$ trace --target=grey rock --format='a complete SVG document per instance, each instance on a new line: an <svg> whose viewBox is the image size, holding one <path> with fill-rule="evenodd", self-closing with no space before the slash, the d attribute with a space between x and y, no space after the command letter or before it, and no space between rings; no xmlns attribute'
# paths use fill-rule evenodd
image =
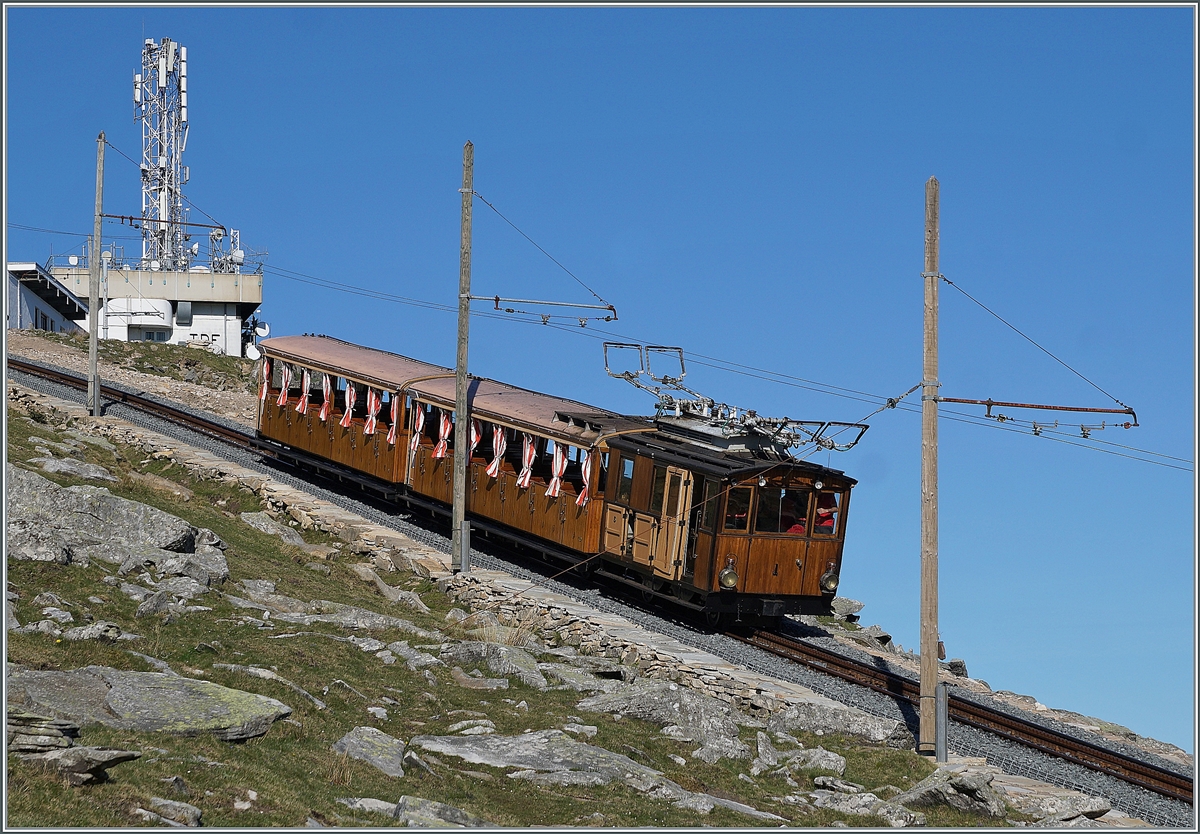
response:
<svg viewBox="0 0 1200 834"><path fill-rule="evenodd" d="M723 757L737 759L750 757L750 750L738 737L738 719L743 717L734 709L712 697L669 682L643 679L613 692L594 695L580 701L578 707L585 710L628 715L666 726L681 728L675 737L686 738L701 744L701 748L693 753L693 757L712 763Z"/></svg>
<svg viewBox="0 0 1200 834"><path fill-rule="evenodd" d="M402 795L397 803L390 803L382 800L367 798L340 798L336 800L356 811L382 814L391 818L399 824L417 828L472 827L495 827L493 823L470 814L456 807L431 800Z"/></svg>
<svg viewBox="0 0 1200 834"><path fill-rule="evenodd" d="M384 597L393 604L402 604L428 614L430 610L424 603L419 595L411 591L391 586L384 582L370 565L360 563L349 565L350 570L365 581L372 582Z"/></svg>
<svg viewBox="0 0 1200 834"><path fill-rule="evenodd" d="M63 474L81 478L114 482L118 480L110 471L99 465L86 463L70 458L39 457L33 458L28 462L39 464L43 471L53 474Z"/></svg>
<svg viewBox="0 0 1200 834"><path fill-rule="evenodd" d="M966 773L939 767L935 772L912 788L894 797L892 802L909 807L925 807L944 805L963 811L999 818L1004 817L1006 812L1005 800L997 790L991 787L992 774Z"/></svg>
<svg viewBox="0 0 1200 834"><path fill-rule="evenodd" d="M164 825L172 827L186 827L182 824L165 818L151 811L139 807L135 807L132 812L144 821L153 824Z"/></svg>
<svg viewBox="0 0 1200 834"><path fill-rule="evenodd" d="M387 649L405 661L411 671L416 671L438 665L444 665L440 659L426 652L423 652L409 646L407 641L397 641L387 645Z"/></svg>
<svg viewBox="0 0 1200 834"><path fill-rule="evenodd" d="M587 738L592 738L598 733L598 727L591 725L585 725L578 723L572 722L564 725L563 730L574 735L578 735Z"/></svg>
<svg viewBox="0 0 1200 834"><path fill-rule="evenodd" d="M330 575L331 571L330 567L327 565L314 562L309 562L304 566L308 569L321 573L326 576Z"/></svg>
<svg viewBox="0 0 1200 834"><path fill-rule="evenodd" d="M864 607L864 603L852 599L841 597L835 597L831 603L832 610L835 618L841 620L845 620L858 614Z"/></svg>
<svg viewBox="0 0 1200 834"><path fill-rule="evenodd" d="M158 591L164 591L177 598L189 599L206 594L209 590L208 583L197 580L187 575L175 575L164 579L155 584Z"/></svg>
<svg viewBox="0 0 1200 834"><path fill-rule="evenodd" d="M403 761L406 746L403 742L375 728L359 726L353 729L333 745L331 749L336 753L344 754L352 758L367 762L387 775L399 778L404 776Z"/></svg>
<svg viewBox="0 0 1200 834"><path fill-rule="evenodd" d="M882 800L871 793L848 794L836 791L818 790L809 793L813 806L853 815L880 817L886 821L890 827L924 826L926 821L924 815L910 810L894 801Z"/></svg>
<svg viewBox="0 0 1200 834"><path fill-rule="evenodd" d="M865 786L859 784L828 776L817 776L813 778L813 782L817 787L844 793L860 793L865 791Z"/></svg>
<svg viewBox="0 0 1200 834"><path fill-rule="evenodd" d="M555 771L544 773L532 770L522 770L507 774L511 778L533 782L540 785L562 787L573 786L594 787L603 785L611 781L611 777L595 771L581 771L577 770Z"/></svg>
<svg viewBox="0 0 1200 834"><path fill-rule="evenodd" d="M93 747L71 746L32 754L21 754L20 758L26 761L40 763L44 768L64 774L70 783L75 786L105 781L107 777L107 769L121 763L134 760L142 756L142 752Z"/></svg>
<svg viewBox="0 0 1200 834"><path fill-rule="evenodd" d="M8 669L8 700L26 709L61 717L79 723L98 723L117 728L147 732L164 732L186 736L210 733L223 740L238 741L263 735L273 722L290 714L291 709L277 700L204 681L156 672L134 672L94 666L68 671L42 671L11 665Z"/></svg>
<svg viewBox="0 0 1200 834"><path fill-rule="evenodd" d="M1006 794L1005 798L1010 805L1018 811L1042 820L1051 820L1064 821L1081 816L1093 819L1101 816L1111 810L1111 805L1108 800L1076 793L1044 794L1011 792Z"/></svg>
<svg viewBox="0 0 1200 834"><path fill-rule="evenodd" d="M155 797L150 800L151 808L162 817L176 822L188 827L196 827L200 825L202 813L200 809L188 803Z"/></svg>
<svg viewBox="0 0 1200 834"><path fill-rule="evenodd" d="M370 630L380 630L393 629L407 632L428 640L438 640L442 635L418 627L410 621L349 605L323 600L308 602L261 590L250 580L244 580L242 584L255 607L271 611L272 618L284 622L308 625L317 622L324 622L347 628ZM226 594L226 599L235 604L247 602Z"/></svg>
<svg viewBox="0 0 1200 834"><path fill-rule="evenodd" d="M135 601L141 602L154 593L152 590L125 582L121 582L114 577L106 577L115 580L119 582L119 590L126 595Z"/></svg>
<svg viewBox="0 0 1200 834"><path fill-rule="evenodd" d="M767 723L767 729L773 732L785 732L794 728L821 734L838 733L865 738L871 741L902 749L911 749L915 746L912 734L901 721L870 715L860 710L830 702L804 702L789 704L786 708L773 713Z"/></svg>
<svg viewBox="0 0 1200 834"><path fill-rule="evenodd" d="M525 685L541 690L548 689L548 683L539 668L536 659L526 651L518 647L488 642L467 641L449 645L443 652L447 659L465 665L485 661L490 670L497 674L515 678Z"/></svg>
<svg viewBox="0 0 1200 834"><path fill-rule="evenodd" d="M464 688L475 690L492 690L507 689L510 682L506 679L474 678L464 673L461 667L455 666L451 670L451 678L455 683ZM425 672L427 676L432 678L432 672L426 668ZM436 683L436 677L431 682Z"/></svg>
<svg viewBox="0 0 1200 834"><path fill-rule="evenodd" d="M257 512L253 513L242 513L240 517L242 521L261 532L277 536L286 543L298 547L302 548L307 544L298 533L290 527L274 520L266 512Z"/></svg>
<svg viewBox="0 0 1200 834"><path fill-rule="evenodd" d="M172 605L174 601L172 595L165 591L160 590L145 598L139 606L134 616L140 618L155 615L167 611Z"/></svg>
<svg viewBox="0 0 1200 834"><path fill-rule="evenodd" d="M327 708L326 704L296 684L280 676L272 670L254 666L246 666L234 664L214 663L212 668L223 669L243 673L262 679L276 681L310 701L319 711Z"/></svg>
<svg viewBox="0 0 1200 834"><path fill-rule="evenodd" d="M788 753L785 765L789 770L827 770L842 775L846 767L846 759L838 754L818 746L817 748L792 751Z"/></svg>
<svg viewBox="0 0 1200 834"><path fill-rule="evenodd" d="M598 677L587 671L565 663L539 663L538 668L547 678L580 692L611 692L623 686L620 681Z"/></svg>
<svg viewBox="0 0 1200 834"><path fill-rule="evenodd" d="M138 636L126 634L117 624L107 621L99 620L88 625L68 629L62 633L62 638L70 641L95 640L102 642L112 642Z"/></svg>
<svg viewBox="0 0 1200 834"><path fill-rule="evenodd" d="M967 678L969 676L965 660L958 658L952 658L945 663L945 667L949 672L957 677Z"/></svg>
<svg viewBox="0 0 1200 834"><path fill-rule="evenodd" d="M43 616L53 620L58 623L62 624L69 623L74 621L74 616L69 612L53 606L46 606L41 611Z"/></svg>
<svg viewBox="0 0 1200 834"><path fill-rule="evenodd" d="M68 429L65 433L78 440L91 445L111 451L115 451L116 447L111 442L104 438L94 436L75 430Z"/></svg>

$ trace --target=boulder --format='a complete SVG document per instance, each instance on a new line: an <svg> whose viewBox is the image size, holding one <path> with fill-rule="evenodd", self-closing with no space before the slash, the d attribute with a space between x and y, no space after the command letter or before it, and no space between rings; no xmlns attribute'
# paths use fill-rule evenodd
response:
<svg viewBox="0 0 1200 834"><path fill-rule="evenodd" d="M297 547L304 548L307 542L293 529L276 521L263 511L254 513L244 513L240 515L241 520L253 528L265 533L279 537L286 543Z"/></svg>
<svg viewBox="0 0 1200 834"><path fill-rule="evenodd" d="M142 752L95 747L70 746L37 753L18 754L22 760L39 763L47 769L63 774L71 785L78 786L106 781L107 777L107 769L121 763L134 760L142 756Z"/></svg>
<svg viewBox="0 0 1200 834"><path fill-rule="evenodd" d="M745 719L736 710L714 698L670 682L657 680L641 680L614 691L588 697L579 702L578 708L597 712L618 713L643 719L666 727L670 737L699 743L701 747L692 756L711 763L723 757L737 759L750 757L749 747L738 738L738 719Z"/></svg>
<svg viewBox="0 0 1200 834"><path fill-rule="evenodd" d="M162 732L186 736L210 733L223 740L239 741L265 734L273 722L290 714L291 709L277 700L204 681L157 672L121 671L107 667L93 666L67 671L44 671L9 665L7 700L26 709L60 717L82 724L98 723L113 727L144 732Z"/></svg>
<svg viewBox="0 0 1200 834"><path fill-rule="evenodd" d="M490 670L496 674L516 678L524 685L541 690L548 689L548 683L539 668L536 659L525 650L512 646L495 643L475 641L466 641L461 643L448 645L442 652L446 658L464 665L485 661Z"/></svg>
<svg viewBox="0 0 1200 834"><path fill-rule="evenodd" d="M88 625L68 629L62 633L63 639L72 641L89 640L96 640L102 642L114 642L120 640L137 639L138 635L124 632L117 624L108 621L98 620Z"/></svg>
<svg viewBox="0 0 1200 834"><path fill-rule="evenodd" d="M924 815L910 810L894 801L882 800L872 793L847 794L839 791L817 790L808 795L816 807L853 815L880 817L886 821L890 827L924 826L926 822Z"/></svg>
<svg viewBox="0 0 1200 834"><path fill-rule="evenodd" d="M188 803L155 797L150 799L151 809L161 817L173 821L187 827L198 827L201 822L202 810Z"/></svg>
<svg viewBox="0 0 1200 834"><path fill-rule="evenodd" d="M1005 792L1005 800L1018 811L1041 820L1063 821L1082 816L1094 820L1113 809L1109 800L1076 792L1057 791L1051 794L1028 791L1010 791Z"/></svg>
<svg viewBox="0 0 1200 834"><path fill-rule="evenodd" d="M464 688L475 690L492 690L507 689L510 681L503 679L475 678L465 673L461 667L455 666L451 670L451 678L455 683ZM425 673L431 677L431 671L426 669ZM431 683L436 683L436 679L432 679Z"/></svg>
<svg viewBox="0 0 1200 834"><path fill-rule="evenodd" d="M817 697L810 700L790 703L787 707L772 714L767 723L767 729L773 732L784 732L794 729L800 729L820 734L838 733L865 738L870 741L902 749L912 749L915 744L912 733L901 721L871 715L860 710L840 704L830 699Z"/></svg>
<svg viewBox="0 0 1200 834"><path fill-rule="evenodd" d="M384 598L394 604L402 604L428 614L430 610L415 592L391 586L384 582L370 565L359 563L350 565L350 570L363 580L374 584Z"/></svg>
<svg viewBox="0 0 1200 834"><path fill-rule="evenodd" d="M548 679L556 681L562 686L573 689L579 692L611 692L621 687L621 682L606 678L601 678L587 671L568 664L560 663L539 663L538 668Z"/></svg>
<svg viewBox="0 0 1200 834"><path fill-rule="evenodd" d="M307 602L273 593L274 584L260 580L244 580L242 584L255 607L271 611L273 619L284 622L309 625L315 622L324 622L347 628L374 630L396 629L410 633L427 640L441 640L442 635L418 627L410 621L345 604L322 600ZM247 605L246 601L227 595L226 599L236 605ZM269 586L271 591L264 590Z"/></svg>
<svg viewBox="0 0 1200 834"><path fill-rule="evenodd" d="M396 641L387 645L387 649L405 661L411 671L417 671L437 665L444 665L440 659L426 652L423 652L409 646L407 641Z"/></svg>
<svg viewBox="0 0 1200 834"><path fill-rule="evenodd" d="M1004 798L991 784L993 777L990 773L973 773L947 768L940 768L912 788L892 798L892 802L909 807L929 807L937 805L945 805L966 812L979 814L995 818L1003 818L1007 812Z"/></svg>
<svg viewBox="0 0 1200 834"><path fill-rule="evenodd" d="M39 464L42 470L51 474L61 474L88 479L109 481L114 482L118 480L110 471L101 466L82 462L72 458L39 457L28 460L29 462Z"/></svg>
<svg viewBox="0 0 1200 834"><path fill-rule="evenodd" d="M864 608L864 603L856 600L842 597L836 597L831 601L831 606L834 617L839 620L846 620L852 617L857 619L856 615Z"/></svg>
<svg viewBox="0 0 1200 834"><path fill-rule="evenodd" d="M393 803L371 798L337 798L338 802L348 806L351 810L382 814L391 818L399 825L420 828L468 827L495 827L493 823L470 814L458 808L440 802L409 796L401 796L398 802Z"/></svg>
<svg viewBox="0 0 1200 834"><path fill-rule="evenodd" d="M794 751L789 752L785 766L791 771L804 770L827 770L842 775L847 765L845 758L838 754L818 746L817 748Z"/></svg>
<svg viewBox="0 0 1200 834"><path fill-rule="evenodd" d="M375 728L359 726L350 731L332 746L333 751L368 763L387 775L400 778L405 775L402 763L405 752L405 743Z"/></svg>

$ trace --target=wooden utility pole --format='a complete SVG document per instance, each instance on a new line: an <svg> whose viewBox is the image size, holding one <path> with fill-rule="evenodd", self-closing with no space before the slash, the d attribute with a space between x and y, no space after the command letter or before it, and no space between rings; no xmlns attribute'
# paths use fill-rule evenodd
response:
<svg viewBox="0 0 1200 834"><path fill-rule="evenodd" d="M89 259L89 367L87 404L93 416L100 416L100 380L98 370L98 347L99 297L101 278L101 232L103 205L103 179L105 135L102 130L98 137L95 201L94 231Z"/></svg>
<svg viewBox="0 0 1200 834"><path fill-rule="evenodd" d="M463 172L460 265L456 375L456 424L454 434L454 457L452 523L452 568L456 573L468 568L468 560L464 558L464 552L469 546L469 532L465 536L466 494L466 481L470 444L471 417L468 411L468 376L467 372L471 277L471 229L473 198L473 144L468 141L463 148Z"/></svg>
<svg viewBox="0 0 1200 834"><path fill-rule="evenodd" d="M921 567L920 684L918 752L925 755L935 755L937 729L936 692L938 673L938 409L938 314L939 268L939 182L931 176L925 189L924 298L924 338L922 396Z"/></svg>

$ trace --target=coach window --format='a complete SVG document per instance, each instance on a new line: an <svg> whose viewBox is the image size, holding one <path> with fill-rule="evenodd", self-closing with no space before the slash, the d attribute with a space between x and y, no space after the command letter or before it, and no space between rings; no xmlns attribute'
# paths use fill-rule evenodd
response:
<svg viewBox="0 0 1200 834"><path fill-rule="evenodd" d="M618 462L618 475L617 500L629 504L631 500L633 483L634 459L621 456Z"/></svg>
<svg viewBox="0 0 1200 834"><path fill-rule="evenodd" d="M651 514L656 516L661 515L663 505L664 493L666 481L667 470L665 466L657 465L654 469L649 510Z"/></svg>
<svg viewBox="0 0 1200 834"><path fill-rule="evenodd" d="M744 531L748 530L749 513L753 491L752 487L737 487L729 490L724 528L728 531Z"/></svg>
<svg viewBox="0 0 1200 834"><path fill-rule="evenodd" d="M841 493L833 492L819 492L817 496L816 506L813 521L813 536L833 536L837 533L838 523L838 516L840 515Z"/></svg>
<svg viewBox="0 0 1200 834"><path fill-rule="evenodd" d="M590 453L592 456L592 467L599 469L596 492L596 497L600 497L604 496L608 478L609 456L609 452L595 450Z"/></svg>
<svg viewBox="0 0 1200 834"><path fill-rule="evenodd" d="M700 521L701 528L708 531L714 531L716 524L720 494L719 490L720 486L718 481L705 478L703 486L703 506Z"/></svg>

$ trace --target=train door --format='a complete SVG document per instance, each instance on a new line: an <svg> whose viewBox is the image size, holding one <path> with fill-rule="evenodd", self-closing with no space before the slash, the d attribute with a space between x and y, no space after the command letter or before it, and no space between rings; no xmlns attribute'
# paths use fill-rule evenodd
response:
<svg viewBox="0 0 1200 834"><path fill-rule="evenodd" d="M664 472L664 490L652 563L654 574L670 580L678 579L682 572L685 547L688 541L688 531L690 500L692 485L691 473L668 465Z"/></svg>

